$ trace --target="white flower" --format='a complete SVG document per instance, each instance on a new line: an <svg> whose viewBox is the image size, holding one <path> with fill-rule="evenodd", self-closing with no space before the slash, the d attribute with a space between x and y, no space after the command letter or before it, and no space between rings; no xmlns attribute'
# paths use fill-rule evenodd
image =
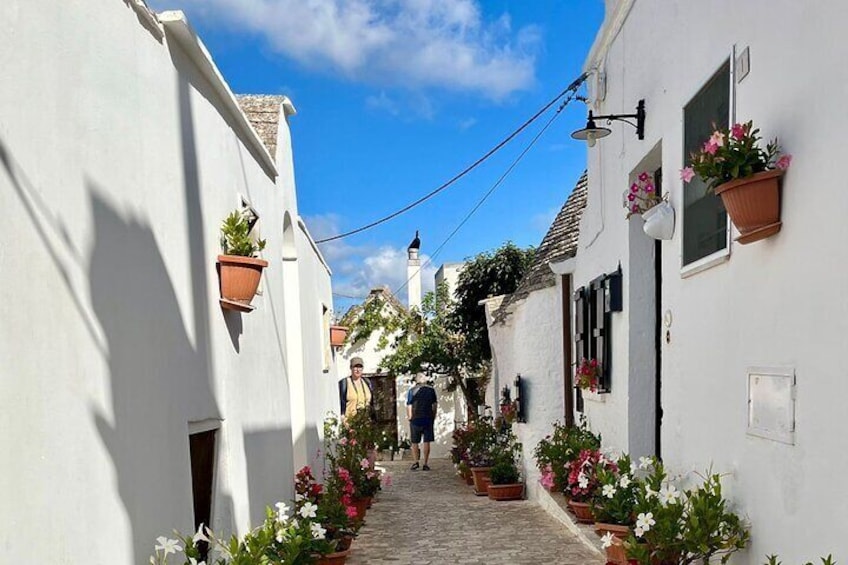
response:
<svg viewBox="0 0 848 565"><path fill-rule="evenodd" d="M634 533L636 537L642 537L644 533L644 531L641 527L637 526L634 529Z"/></svg>
<svg viewBox="0 0 848 565"><path fill-rule="evenodd" d="M676 488L674 485L667 485L662 487L659 492L659 499L662 505L665 506L670 503L674 504L680 496L680 492Z"/></svg>
<svg viewBox="0 0 848 565"><path fill-rule="evenodd" d="M321 540L325 539L326 529L321 526L320 524L316 523L312 523L310 527L313 538L317 540Z"/></svg>
<svg viewBox="0 0 848 565"><path fill-rule="evenodd" d="M178 540L165 538L164 536L159 536L157 539L158 544L154 547L157 551L161 550L165 556L166 556L172 553L176 554L177 551L182 551L182 547L178 545Z"/></svg>
<svg viewBox="0 0 848 565"><path fill-rule="evenodd" d="M642 533L650 531L651 527L656 524L656 521L654 520L652 512L646 513L640 513L637 517L636 524L636 528L641 529ZM640 536L642 534L636 534Z"/></svg>
<svg viewBox="0 0 848 565"><path fill-rule="evenodd" d="M614 536L612 532L608 532L603 536L601 537L602 547L605 549L611 547L613 543Z"/></svg>
<svg viewBox="0 0 848 565"><path fill-rule="evenodd" d="M315 518L316 516L317 506L310 502L306 502L301 508L299 512L302 518Z"/></svg>
<svg viewBox="0 0 848 565"><path fill-rule="evenodd" d="M195 544L202 541L208 543L210 540L204 532L205 525L201 523L198 528L192 539ZM208 532L208 527L207 530Z"/></svg>
<svg viewBox="0 0 848 565"><path fill-rule="evenodd" d="M588 477L584 474L581 472L578 476L578 487L584 489L588 487L589 483Z"/></svg>
<svg viewBox="0 0 848 565"><path fill-rule="evenodd" d="M611 499L615 496L616 490L614 485L611 485L607 484L609 485L604 485L602 489L602 495L610 499Z"/></svg>
<svg viewBox="0 0 848 565"><path fill-rule="evenodd" d="M650 457L641 456L639 459L639 468L642 469L646 469L651 466L652 462Z"/></svg>
<svg viewBox="0 0 848 565"><path fill-rule="evenodd" d="M274 505L276 506L278 515L277 518L280 523L284 523L289 519L288 512L290 508L286 503L279 502Z"/></svg>
<svg viewBox="0 0 848 565"><path fill-rule="evenodd" d="M298 492L295 496L295 502L301 502L307 498L303 495L299 493Z"/></svg>
<svg viewBox="0 0 848 565"><path fill-rule="evenodd" d="M156 561L154 557L152 556L150 556L149 561L151 565L156 565Z"/></svg>
<svg viewBox="0 0 848 565"><path fill-rule="evenodd" d="M284 538L283 535L283 530L278 530L276 535L275 538L278 543L283 543Z"/></svg>
<svg viewBox="0 0 848 565"><path fill-rule="evenodd" d="M191 557L189 559L190 565L206 565L206 563L207 562L203 561L198 562L195 558Z"/></svg>
<svg viewBox="0 0 848 565"><path fill-rule="evenodd" d="M650 499L651 498L656 497L658 493L651 488L650 485L645 485L646 498Z"/></svg>
<svg viewBox="0 0 848 565"><path fill-rule="evenodd" d="M625 474L620 478L619 485L622 488L626 488L631 484L631 480L630 476Z"/></svg>

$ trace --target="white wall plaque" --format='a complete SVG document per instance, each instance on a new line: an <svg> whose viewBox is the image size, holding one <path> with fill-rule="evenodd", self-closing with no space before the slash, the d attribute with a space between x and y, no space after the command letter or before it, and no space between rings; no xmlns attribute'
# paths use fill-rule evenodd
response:
<svg viewBox="0 0 848 565"><path fill-rule="evenodd" d="M795 374L793 368L771 368L753 367L748 369L748 415L747 434L789 444L795 444Z"/></svg>

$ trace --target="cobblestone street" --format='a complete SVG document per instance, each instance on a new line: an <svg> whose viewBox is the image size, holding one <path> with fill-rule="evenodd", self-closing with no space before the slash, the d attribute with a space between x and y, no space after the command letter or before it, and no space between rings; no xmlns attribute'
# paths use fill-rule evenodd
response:
<svg viewBox="0 0 848 565"><path fill-rule="evenodd" d="M564 527L532 501L497 502L476 495L454 472L453 466L446 460L431 461L432 471L409 471L410 461L378 462L392 474L393 486L382 491L378 496L378 500L368 512L365 525L354 543L347 562L351 565L410 564L491 564L518 565L522 564L601 565L605 562L584 545Z"/></svg>

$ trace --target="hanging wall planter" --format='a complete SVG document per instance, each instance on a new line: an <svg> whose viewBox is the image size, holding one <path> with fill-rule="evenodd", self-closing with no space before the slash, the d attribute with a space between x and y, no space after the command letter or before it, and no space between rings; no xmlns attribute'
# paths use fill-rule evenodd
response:
<svg viewBox="0 0 848 565"><path fill-rule="evenodd" d="M259 285L263 269L268 265L267 261L258 258L229 255L219 255L218 260L220 271L220 291L221 297L220 302L223 308L246 312L252 311L251 301L255 295Z"/></svg>
<svg viewBox="0 0 848 565"><path fill-rule="evenodd" d="M269 265L266 261L255 256L265 247L265 240L258 240L250 235L254 223L245 211L236 210L227 217L221 227L221 242L223 254L218 256L220 284L220 303L223 308L247 313L254 309L251 302L257 291L263 270Z"/></svg>
<svg viewBox="0 0 848 565"><path fill-rule="evenodd" d="M330 326L330 342L333 347L341 347L344 345L348 332L348 328L343 326Z"/></svg>
<svg viewBox="0 0 848 565"><path fill-rule="evenodd" d="M736 240L745 245L769 237L781 230L779 182L784 170L769 170L722 184L715 188L715 193L721 197L728 215L741 234Z"/></svg>
<svg viewBox="0 0 848 565"><path fill-rule="evenodd" d="M648 236L658 240L669 240L673 237L675 222L675 214L674 209L668 201L663 201L641 214L644 221L643 230Z"/></svg>

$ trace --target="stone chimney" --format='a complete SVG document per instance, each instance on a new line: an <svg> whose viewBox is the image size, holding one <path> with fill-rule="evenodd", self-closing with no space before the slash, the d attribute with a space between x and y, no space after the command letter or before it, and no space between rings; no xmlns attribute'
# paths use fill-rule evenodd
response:
<svg viewBox="0 0 848 565"><path fill-rule="evenodd" d="M407 274L408 282L407 286L408 292L408 306L411 310L413 307L420 308L421 304L421 265L419 255L420 241L417 229L415 237L408 247L408 259Z"/></svg>

